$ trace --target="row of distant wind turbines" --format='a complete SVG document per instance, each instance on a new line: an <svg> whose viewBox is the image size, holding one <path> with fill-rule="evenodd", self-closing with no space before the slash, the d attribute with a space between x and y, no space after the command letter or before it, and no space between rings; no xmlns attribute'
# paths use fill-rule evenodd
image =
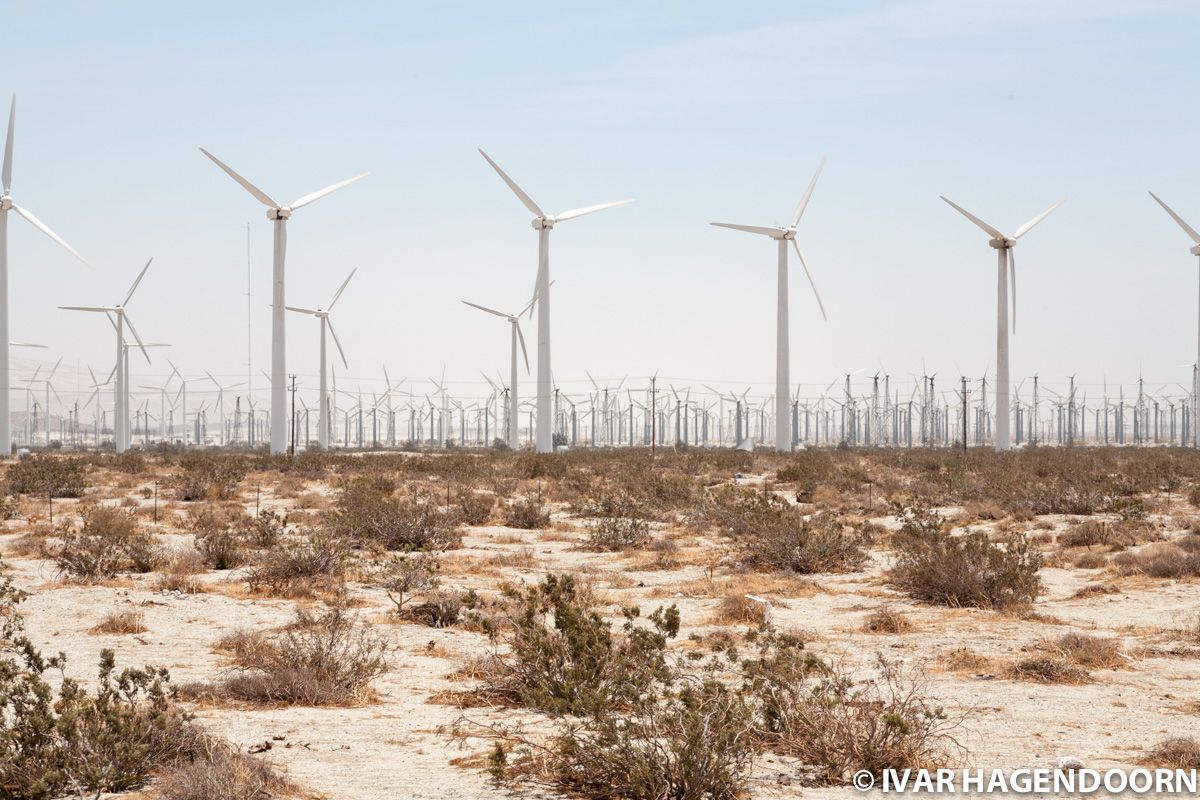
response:
<svg viewBox="0 0 1200 800"><path fill-rule="evenodd" d="M315 316L320 322L320 374L318 446L329 446L329 393L326 386L326 331L332 336L344 361L345 357L329 318L329 309L309 309L286 306L285 275L287 222L296 211L367 176L366 172L305 195L286 205L274 199L202 147L201 152L266 207L273 229L272 314L270 389L270 451L275 454L287 451L288 427L285 311L290 310ZM517 430L516 415L520 407L517 388L516 347L525 350L519 323L521 312L538 312L535 450L548 453L554 450L552 393L549 234L558 223L631 202L625 199L548 215L484 150L478 151L533 216L532 226L538 234L538 265L533 296L523 311L511 315L472 303L477 308L506 319L512 325L508 425L510 436ZM805 273L824 317L824 306L796 238L797 227L809 203L821 171L820 165L785 227L772 227L724 223L714 225L769 237L777 242L777 316L774 444L777 451L791 450L795 443L791 420L788 275L789 241ZM943 196L943 200L989 235L989 245L997 251L997 321L995 449L1006 450L1011 446L1009 343L1010 286L1014 331L1016 274L1013 250L1018 242L1062 203L1053 205L1007 235ZM14 211L86 264L82 256L33 214L13 202L11 191L16 100L13 96L4 152L0 223L0 342L5 344L0 362L0 453L11 452L8 297L7 286L7 212ZM114 442L119 452L130 445L128 351L125 345L126 327L148 362L147 348L128 316L127 305L150 266L149 260L122 301L114 306L63 306L70 310L104 313L116 332ZM1193 240L1192 254L1200 256L1200 235L1158 197L1153 197ZM1197 394L1193 383L1191 414L1195 418ZM348 277L330 302L330 309L345 288ZM1196 347L1200 363L1200 330Z"/></svg>

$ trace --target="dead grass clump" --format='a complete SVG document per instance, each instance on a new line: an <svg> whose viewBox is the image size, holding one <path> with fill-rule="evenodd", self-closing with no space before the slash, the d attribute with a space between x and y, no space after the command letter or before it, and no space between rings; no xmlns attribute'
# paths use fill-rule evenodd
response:
<svg viewBox="0 0 1200 800"><path fill-rule="evenodd" d="M99 623L89 629L89 633L98 634L139 634L145 632L144 619L142 613L130 610L108 613Z"/></svg>
<svg viewBox="0 0 1200 800"><path fill-rule="evenodd" d="M158 559L158 568L160 575L156 585L158 590L175 591L192 594L205 591L205 585L197 576L205 571L206 567L203 558L194 548L168 550L160 552Z"/></svg>
<svg viewBox="0 0 1200 800"><path fill-rule="evenodd" d="M1120 588L1113 584L1107 583L1093 583L1084 586L1077 590L1072 596L1073 599L1083 599L1103 595L1117 594L1121 592Z"/></svg>
<svg viewBox="0 0 1200 800"><path fill-rule="evenodd" d="M914 626L907 616L901 612L890 607L885 606L868 614L863 623L862 630L867 633L888 634L899 634L911 631Z"/></svg>
<svg viewBox="0 0 1200 800"><path fill-rule="evenodd" d="M1037 655L1021 659L1010 665L1006 671L1006 676L1014 680L1025 681L1049 684L1081 684L1090 682L1091 677L1088 671L1064 657L1059 655Z"/></svg>
<svg viewBox="0 0 1200 800"><path fill-rule="evenodd" d="M955 672L980 672L989 668L992 664L990 659L965 647L958 647L941 657L940 662L945 669Z"/></svg>
<svg viewBox="0 0 1200 800"><path fill-rule="evenodd" d="M1109 557L1103 554L1096 552L1083 552L1072 561L1074 567L1081 569L1100 569L1108 566L1109 561Z"/></svg>
<svg viewBox="0 0 1200 800"><path fill-rule="evenodd" d="M1136 551L1124 552L1113 557L1111 565L1119 575L1143 575L1155 578L1179 578L1200 576L1200 553L1189 552L1173 543L1160 542L1147 545Z"/></svg>
<svg viewBox="0 0 1200 800"><path fill-rule="evenodd" d="M549 512L544 507L540 499L522 499L511 503L505 508L504 521L505 526L512 528L528 530L540 529L549 527L551 521Z"/></svg>
<svg viewBox="0 0 1200 800"><path fill-rule="evenodd" d="M1185 770L1200 770L1200 741L1191 737L1171 737L1158 742L1146 753L1141 762L1148 766L1170 769Z"/></svg>
<svg viewBox="0 0 1200 800"><path fill-rule="evenodd" d="M285 777L269 762L244 754L228 743L206 735L190 755L163 772L154 783L152 792L155 800L279 800L306 796L297 786Z"/></svg>
<svg viewBox="0 0 1200 800"><path fill-rule="evenodd" d="M351 706L369 702L375 698L370 683L388 669L388 646L366 623L356 619L341 606L335 605L318 616L301 609L287 630L269 637L242 636L230 644L238 670L214 688L218 696L252 702L315 706Z"/></svg>
<svg viewBox="0 0 1200 800"><path fill-rule="evenodd" d="M898 510L901 527L893 536L892 542L896 552L896 563L887 575L891 584L915 599L930 603L954 607L1013 608L1032 602L1043 589L1038 573L1042 562L1040 554L1023 535L1013 535L1005 543L992 543L984 533L975 532L952 535L943 532L941 516L926 506L918 505Z"/></svg>
<svg viewBox="0 0 1200 800"><path fill-rule="evenodd" d="M728 593L718 603L711 618L712 623L725 624L738 624L761 625L770 623L771 612L772 608L788 608L785 603L777 599L739 593Z"/></svg>

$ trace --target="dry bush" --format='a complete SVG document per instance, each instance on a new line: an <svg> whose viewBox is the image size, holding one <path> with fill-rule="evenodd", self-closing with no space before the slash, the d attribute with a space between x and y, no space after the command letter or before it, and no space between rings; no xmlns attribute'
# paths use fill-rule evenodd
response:
<svg viewBox="0 0 1200 800"><path fill-rule="evenodd" d="M943 656L940 660L945 669L956 672L977 672L989 668L992 663L990 659L965 647L958 647Z"/></svg>
<svg viewBox="0 0 1200 800"><path fill-rule="evenodd" d="M391 497L391 483L375 478L357 478L345 484L334 509L326 514L325 528L331 536L364 547L376 546L389 550L441 550L457 546L462 540L455 512L442 510L433 496L425 495L403 498Z"/></svg>
<svg viewBox="0 0 1200 800"><path fill-rule="evenodd" d="M1155 578L1179 578L1200 576L1200 553L1188 551L1173 543L1160 542L1147 545L1138 550L1120 553L1113 557L1111 564L1118 575L1144 575Z"/></svg>
<svg viewBox="0 0 1200 800"><path fill-rule="evenodd" d="M862 627L863 631L869 633L892 634L899 634L908 632L913 629L913 625L906 615L899 611L885 606L874 611L867 615Z"/></svg>
<svg viewBox="0 0 1200 800"><path fill-rule="evenodd" d="M209 736L203 736L192 753L171 766L153 783L152 796L157 800L280 800L305 796L296 785L286 778L269 762L244 754L228 743Z"/></svg>
<svg viewBox="0 0 1200 800"><path fill-rule="evenodd" d="M123 611L110 612L98 623L89 629L89 633L98 634L139 634L146 631L143 615L139 612L128 610Z"/></svg>
<svg viewBox="0 0 1200 800"><path fill-rule="evenodd" d="M845 524L839 516L832 512L823 512L804 519L795 509L790 509L776 520L737 538L736 545L743 562L752 567L787 571L803 574L850 572L861 570L868 557L866 548L870 540L868 534Z"/></svg>
<svg viewBox="0 0 1200 800"><path fill-rule="evenodd" d="M1012 608L1032 602L1043 589L1038 573L1042 557L1023 535L1013 535L1004 544L993 543L984 534L976 532L955 536L943 532L941 517L926 506L916 505L898 510L901 529L894 534L892 542L896 552L896 563L888 573L888 582L913 598L926 602L954 607Z"/></svg>
<svg viewBox="0 0 1200 800"><path fill-rule="evenodd" d="M343 581L351 551L348 542L319 531L309 531L295 539L282 542L264 552L261 558L246 572L245 579L250 591L279 596L310 596L317 591L332 589Z"/></svg>
<svg viewBox="0 0 1200 800"><path fill-rule="evenodd" d="M504 521L505 526L512 528L527 530L541 529L549 527L551 522L549 513L539 499L531 499L527 498L512 502L505 508Z"/></svg>
<svg viewBox="0 0 1200 800"><path fill-rule="evenodd" d="M1148 766L1168 769L1183 770L1200 770L1200 741L1191 737L1172 737L1157 742L1146 754L1140 762Z"/></svg>
<svg viewBox="0 0 1200 800"><path fill-rule="evenodd" d="M1083 569L1100 569L1106 567L1109 562L1109 558L1101 553L1085 552L1076 557L1072 563L1076 568Z"/></svg>
<svg viewBox="0 0 1200 800"><path fill-rule="evenodd" d="M388 646L366 623L355 619L342 605L334 605L316 617L304 609L297 611L295 620L285 631L269 637L241 636L233 645L233 656L238 669L214 687L187 687L187 693L202 696L206 694L253 702L316 706L350 706L372 701L375 697L370 683L388 669Z"/></svg>
<svg viewBox="0 0 1200 800"><path fill-rule="evenodd" d="M205 571L205 563L199 552L190 548L161 551L158 558L158 568L160 575L155 587L160 590L175 591L191 594L205 591L205 585L197 576Z"/></svg>
<svg viewBox="0 0 1200 800"><path fill-rule="evenodd" d="M601 551L617 551L643 547L650 542L650 529L646 514L636 500L628 494L615 495L606 493L586 504L584 513L594 518L588 525L589 533L585 547L590 550Z"/></svg>
<svg viewBox="0 0 1200 800"><path fill-rule="evenodd" d="M454 505L456 515L461 524L472 526L480 526L485 525L489 522L495 501L495 497L491 494L485 494L473 491L467 491L459 494Z"/></svg>
<svg viewBox="0 0 1200 800"><path fill-rule="evenodd" d="M81 498L88 487L88 483L84 469L85 463L82 459L38 455L20 459L7 468L5 476L9 491L15 494L59 498Z"/></svg>
<svg viewBox="0 0 1200 800"><path fill-rule="evenodd" d="M1091 583L1082 587L1072 595L1072 599L1082 599L1102 595L1120 594L1120 588L1112 584Z"/></svg>
<svg viewBox="0 0 1200 800"><path fill-rule="evenodd" d="M47 547L47 555L54 560L59 571L73 579L91 583L110 578L123 571L147 572L152 568L154 557L153 536L139 528L136 517L127 512L114 508L100 506L81 510L81 524L78 528L67 522L57 530L58 543Z"/></svg>
<svg viewBox="0 0 1200 800"><path fill-rule="evenodd" d="M752 599L744 593L734 593L730 592L720 599L712 616L711 621L715 623L743 623L753 625L760 625L770 622L770 610L774 608L787 608L786 604L776 598L763 598L767 603Z"/></svg>
<svg viewBox="0 0 1200 800"><path fill-rule="evenodd" d="M600 615L590 591L572 576L551 574L539 585L527 588L505 586L506 605L501 609L498 630L506 649L493 651L479 694L493 699L561 714L584 715L609 706L631 703L667 670L664 657L667 640L678 633L679 619L677 608L659 609L649 616L650 627L634 624L639 614L636 608L623 609L624 624L619 634L613 634L612 625Z"/></svg>
<svg viewBox="0 0 1200 800"><path fill-rule="evenodd" d="M247 562L249 558L245 540L240 531L235 526L242 515L236 510L206 504L190 511L189 526L194 533L196 550L201 554L207 566L217 570L227 570L241 566Z"/></svg>
<svg viewBox="0 0 1200 800"><path fill-rule="evenodd" d="M879 777L884 770L929 769L951 766L963 750L952 735L960 721L950 718L929 694L928 678L921 666L906 667L877 655L872 680L857 682L848 672L806 656L781 652L760 660L747 670L748 693L760 700L760 729L767 748L796 759L814 771L813 782L830 785L843 783L861 769Z"/></svg>
<svg viewBox="0 0 1200 800"><path fill-rule="evenodd" d="M1064 547L1091 547L1099 545L1106 546L1112 549L1122 549L1158 538L1159 533L1155 526L1143 519L1119 519L1115 521L1095 519L1089 519L1075 525L1058 536L1058 543Z"/></svg>
<svg viewBox="0 0 1200 800"><path fill-rule="evenodd" d="M1057 655L1035 655L1018 660L1007 668L1006 676L1014 680L1051 684L1080 684L1090 682L1091 677L1088 671L1063 656Z"/></svg>
<svg viewBox="0 0 1200 800"><path fill-rule="evenodd" d="M1121 654L1119 640L1072 632L1051 640L1044 640L1036 645L1037 649L1063 658L1081 667L1088 668L1113 668L1126 665L1126 661Z"/></svg>
<svg viewBox="0 0 1200 800"><path fill-rule="evenodd" d="M246 465L239 456L199 451L189 451L179 459L179 471L168 480L178 499L189 502L204 500L228 500L235 497L238 485L246 473Z"/></svg>

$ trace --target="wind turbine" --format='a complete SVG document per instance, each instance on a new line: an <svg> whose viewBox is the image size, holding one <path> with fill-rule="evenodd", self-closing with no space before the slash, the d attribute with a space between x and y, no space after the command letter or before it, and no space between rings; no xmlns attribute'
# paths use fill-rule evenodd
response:
<svg viewBox="0 0 1200 800"><path fill-rule="evenodd" d="M223 403L223 391L230 390L241 387L245 383L239 383L227 385L222 385L208 370L204 370L205 374L208 378L216 387L218 391L218 396L216 402L220 432L219 438L219 442L222 447L226 444L225 422Z"/></svg>
<svg viewBox="0 0 1200 800"><path fill-rule="evenodd" d="M325 450L329 444L329 394L327 388L326 349L326 330L331 334L344 365L348 370L348 364L342 347L330 320L329 314L358 268L354 268L336 291L326 309L309 309L289 306L285 307L291 311L312 315L320 320L319 367L319 405L318 442L320 449Z"/></svg>
<svg viewBox="0 0 1200 800"><path fill-rule="evenodd" d="M271 454L282 454L287 448L287 433L289 416L286 400L285 271L286 223L294 211L365 177L366 172L301 197L288 205L281 205L203 148L201 152L263 204L267 207L267 218L272 220L274 229L272 313L271 416Z"/></svg>
<svg viewBox="0 0 1200 800"><path fill-rule="evenodd" d="M514 314L508 314L462 299L464 304L505 319L510 323L510 382L511 392L509 404L509 446L514 451L519 449L518 428L518 372L517 351L518 343L525 363L527 375L529 371L529 362L524 338L519 325L519 318L536 303L536 296L523 308Z"/></svg>
<svg viewBox="0 0 1200 800"><path fill-rule="evenodd" d="M1019 227L1012 236L1007 236L942 195L942 200L955 209L990 236L989 245L998 252L997 295L997 367L995 392L996 412L995 451L1005 451L1010 448L1009 389L1009 364L1008 293L1010 280L1013 298L1012 309L1013 331L1016 326L1016 288L1015 259L1012 251L1020 237L1026 234L1062 204L1060 200Z"/></svg>
<svg viewBox="0 0 1200 800"><path fill-rule="evenodd" d="M143 278L152 262L152 257L146 264L133 283L121 303L115 306L104 307L78 306L60 306L59 309L106 313L117 334L116 370L114 422L114 445L117 453L124 453L129 444L128 431L128 403L129 395L128 376L125 366L125 350L124 329L127 325L149 365L150 359L147 349L128 316L126 307Z"/></svg>
<svg viewBox="0 0 1200 800"><path fill-rule="evenodd" d="M1189 249L1193 255L1200 256L1200 234L1186 222L1171 208L1154 193L1150 192L1151 197L1162 207L1193 241L1193 246ZM1200 395L1200 388L1194 385L1192 390L1193 398L1193 420L1200 420L1200 400L1196 400ZM1193 424L1192 428L1193 446L1200 446L1200 425ZM1200 328L1198 328L1198 337L1197 344L1198 350L1197 363L1200 363Z"/></svg>
<svg viewBox="0 0 1200 800"><path fill-rule="evenodd" d="M537 410L535 446L537 453L553 452L552 417L552 397L550 322L549 234L557 223L609 208L633 202L629 199L589 206L553 215L547 214L480 148L482 155L523 204L534 216L532 226L539 234L539 263L535 292L538 315L538 349Z"/></svg>
<svg viewBox="0 0 1200 800"><path fill-rule="evenodd" d="M775 432L775 447L777 451L790 451L792 447L789 410L790 404L789 390L790 386L788 275L788 242L790 241L804 270L815 296L823 318L827 319L820 296L796 239L796 228L809 202L824 164L822 160L795 210L787 227L765 227L715 222L711 225L767 236L777 241L778 260L777 275L777 354L775 404L776 427Z"/></svg>
<svg viewBox="0 0 1200 800"><path fill-rule="evenodd" d="M13 95L9 117L2 169L2 192L0 196L0 229L0 344L0 403L0 457L7 457L11 452L10 383L9 366L8 273L7 257L8 247L8 211L14 211L85 264L91 266L84 258L60 237L30 212L14 203L11 196L12 168L15 120L15 95Z"/></svg>

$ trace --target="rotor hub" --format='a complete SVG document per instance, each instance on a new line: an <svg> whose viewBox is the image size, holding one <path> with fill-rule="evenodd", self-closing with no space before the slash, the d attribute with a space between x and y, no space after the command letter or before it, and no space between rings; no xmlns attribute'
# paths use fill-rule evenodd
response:
<svg viewBox="0 0 1200 800"><path fill-rule="evenodd" d="M1194 245L1189 251L1194 255L1200 256L1200 245Z"/></svg>
<svg viewBox="0 0 1200 800"><path fill-rule="evenodd" d="M539 231L544 229L548 230L553 228L556 221L554 217L535 217L531 222L533 229Z"/></svg>
<svg viewBox="0 0 1200 800"><path fill-rule="evenodd" d="M781 238L784 240L796 240L796 228L787 228L782 230L783 232Z"/></svg>
<svg viewBox="0 0 1200 800"><path fill-rule="evenodd" d="M989 245L995 249L1006 249L1014 247L1017 243L1015 239L1007 238L994 238L989 241Z"/></svg>
<svg viewBox="0 0 1200 800"><path fill-rule="evenodd" d="M267 218L273 221L276 220L286 220L290 218L292 212L291 208L284 207L280 208L271 208L266 211Z"/></svg>
<svg viewBox="0 0 1200 800"><path fill-rule="evenodd" d="M0 211L8 211L12 209L13 205L11 198L7 193L0 197Z"/></svg>

